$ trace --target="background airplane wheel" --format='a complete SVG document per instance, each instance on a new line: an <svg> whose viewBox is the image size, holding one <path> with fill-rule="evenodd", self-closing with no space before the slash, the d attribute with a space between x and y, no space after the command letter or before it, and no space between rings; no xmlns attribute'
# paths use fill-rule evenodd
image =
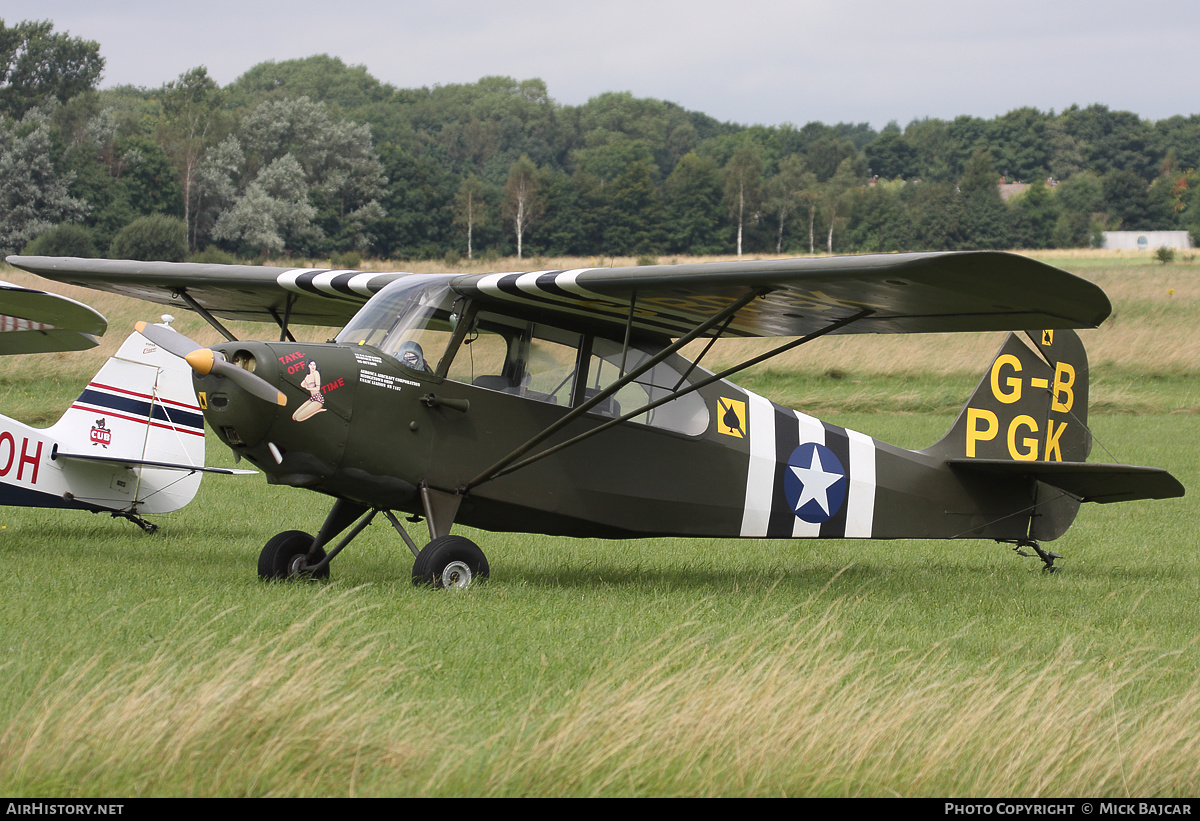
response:
<svg viewBox="0 0 1200 821"><path fill-rule="evenodd" d="M260 554L258 565L258 575L265 580L279 580L295 578L302 576L313 578L328 578L331 573L328 566L312 575L301 570L306 561L318 562L326 556L322 549L317 549L315 557L306 559L315 537L301 531L287 531L278 534L268 541Z"/></svg>
<svg viewBox="0 0 1200 821"><path fill-rule="evenodd" d="M445 535L434 539L420 551L413 565L413 585L431 585L442 588L466 588L477 580L485 578L489 575L489 565L483 552L474 542L461 536Z"/></svg>

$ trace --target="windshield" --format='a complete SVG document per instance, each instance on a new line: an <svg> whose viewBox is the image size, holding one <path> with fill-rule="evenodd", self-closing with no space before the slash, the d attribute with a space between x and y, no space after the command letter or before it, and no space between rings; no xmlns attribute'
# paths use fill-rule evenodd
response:
<svg viewBox="0 0 1200 821"><path fill-rule="evenodd" d="M454 275L436 274L418 274L404 277L391 283L369 300L336 337L336 342L355 345L369 345L393 357L413 370L431 372L435 369L450 339L452 327L450 318L454 297L448 285Z"/></svg>

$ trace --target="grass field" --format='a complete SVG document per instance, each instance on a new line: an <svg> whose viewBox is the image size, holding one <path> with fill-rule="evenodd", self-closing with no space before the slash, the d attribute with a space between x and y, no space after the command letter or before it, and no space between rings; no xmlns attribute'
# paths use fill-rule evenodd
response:
<svg viewBox="0 0 1200 821"><path fill-rule="evenodd" d="M147 536L128 523L86 513L0 508L0 794L12 796L767 795L832 796L1195 796L1200 790L1200 516L1200 401L1199 266L1126 255L1057 255L1048 261L1100 283L1114 300L1114 319L1084 336L1092 360L1094 458L1167 467L1192 494L1179 500L1084 507L1074 528L1050 547L1064 556L1056 574L996 543L686 540L615 542L468 532L487 552L494 573L488 584L450 595L410 586L411 556L385 522L374 523L335 563L329 583L262 584L254 573L258 551L275 531L318 528L327 502L303 491L267 486L261 477L206 477L197 500ZM824 339L740 381L762 393L896 444L922 448L944 433L998 346L1001 336ZM6 268L0 278L82 298L109 316L110 330L97 352L8 359L0 383L0 411L37 425L52 422L138 318L155 319L158 306L55 285ZM217 341L199 320L178 310L180 329L202 342ZM602 261L536 260L509 269L559 267ZM233 465L228 453L210 446L209 463Z"/></svg>

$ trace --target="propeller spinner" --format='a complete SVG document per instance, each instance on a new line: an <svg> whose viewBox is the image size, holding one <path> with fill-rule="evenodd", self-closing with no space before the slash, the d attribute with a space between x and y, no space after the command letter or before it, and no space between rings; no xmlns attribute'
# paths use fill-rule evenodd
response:
<svg viewBox="0 0 1200 821"><path fill-rule="evenodd" d="M282 406L287 404L286 396L267 381L225 359L224 355L200 345L169 327L140 321L135 324L135 329L152 342L168 352L185 360L194 371L201 375L213 374L225 377L247 392L262 400Z"/></svg>

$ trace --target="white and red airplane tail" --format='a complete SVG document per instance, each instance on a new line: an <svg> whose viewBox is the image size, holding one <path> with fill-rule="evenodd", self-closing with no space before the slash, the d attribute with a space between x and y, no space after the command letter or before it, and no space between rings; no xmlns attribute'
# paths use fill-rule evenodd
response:
<svg viewBox="0 0 1200 821"><path fill-rule="evenodd" d="M203 472L252 473L204 467L204 420L191 385L191 370L183 360L167 353L135 331L105 364L53 426L39 430L0 416L0 504L85 509L128 518L149 530L156 529L140 516L176 511L190 502L197 493Z"/></svg>

